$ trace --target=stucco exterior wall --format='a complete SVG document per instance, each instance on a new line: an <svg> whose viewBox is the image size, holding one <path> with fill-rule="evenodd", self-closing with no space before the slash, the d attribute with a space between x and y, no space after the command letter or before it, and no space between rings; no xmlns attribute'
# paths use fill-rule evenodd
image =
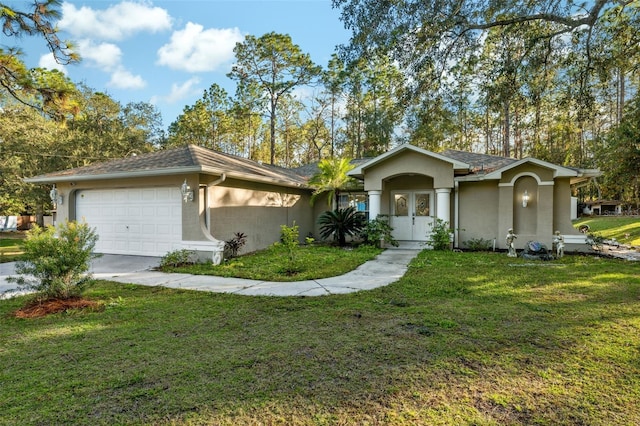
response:
<svg viewBox="0 0 640 426"><path fill-rule="evenodd" d="M555 180L554 191L554 208L553 225L554 231L559 230L561 234L576 235L580 235L579 231L574 228L571 221L572 213L572 202L570 184L570 178L558 178Z"/></svg>
<svg viewBox="0 0 640 426"><path fill-rule="evenodd" d="M315 233L315 227L313 213L314 209L310 204L310 191L232 180L227 180L223 184L209 188L210 227L212 235L217 239L226 240L232 238L235 232L244 232L247 236L247 242L242 252L249 252L265 248L272 244L280 239L281 225L292 226L294 222L298 225L301 243L309 233Z"/></svg>
<svg viewBox="0 0 640 426"><path fill-rule="evenodd" d="M450 163L414 152L408 151L404 151L384 161L366 169L365 190L383 190L383 181L387 178L401 174L405 175L416 174L427 175L433 177L433 186L437 188L453 188L454 169Z"/></svg>
<svg viewBox="0 0 640 426"><path fill-rule="evenodd" d="M499 226L498 220L499 216L498 212L499 208L499 194L497 181L483 181L479 182L461 182L458 187L459 217L459 223L455 226L458 230L459 240L459 246L466 248L465 241L482 238L486 240L490 240L497 239Z"/></svg>

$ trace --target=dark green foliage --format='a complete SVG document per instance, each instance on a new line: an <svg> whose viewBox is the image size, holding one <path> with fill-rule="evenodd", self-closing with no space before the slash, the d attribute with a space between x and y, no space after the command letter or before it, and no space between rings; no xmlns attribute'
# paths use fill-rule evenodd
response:
<svg viewBox="0 0 640 426"><path fill-rule="evenodd" d="M390 244L395 247L399 245L392 235L393 227L390 226L388 216L386 215L378 215L377 218L367 222L363 227L359 235L363 240L364 244L371 245L378 245L382 239L385 243Z"/></svg>
<svg viewBox="0 0 640 426"><path fill-rule="evenodd" d="M440 219L436 218L433 225L431 234L430 234L428 239L428 243L432 246L433 250L449 250L451 247L451 237L450 235L452 231L449 227L449 223Z"/></svg>
<svg viewBox="0 0 640 426"><path fill-rule="evenodd" d="M364 225L364 216L353 207L348 207L343 209L338 209L334 211L326 211L319 217L318 222L320 226L320 234L323 239L328 239L332 238L337 241L339 246L346 246L346 237L358 235Z"/></svg>
<svg viewBox="0 0 640 426"><path fill-rule="evenodd" d="M91 259L97 257L92 253L98 238L97 233L85 223L67 222L56 227L49 227L43 228L36 225L28 234L23 246L24 253L21 260L17 263L16 272L22 276L8 278L12 282L16 282L20 288L36 291L38 299L46 300L51 298L66 299L80 295L82 291L92 280L88 273Z"/></svg>
<svg viewBox="0 0 640 426"><path fill-rule="evenodd" d="M194 252L186 249L172 251L163 256L160 261L159 267L162 271L168 268L173 268L181 266L191 265L196 263L194 259Z"/></svg>
<svg viewBox="0 0 640 426"><path fill-rule="evenodd" d="M236 232L233 237L225 242L224 251L225 249L225 258L234 258L238 256L239 251L246 243L247 235L241 232Z"/></svg>
<svg viewBox="0 0 640 426"><path fill-rule="evenodd" d="M483 238L473 238L464 242L464 243L467 248L472 251L488 251L492 249L493 244L493 240L486 240Z"/></svg>

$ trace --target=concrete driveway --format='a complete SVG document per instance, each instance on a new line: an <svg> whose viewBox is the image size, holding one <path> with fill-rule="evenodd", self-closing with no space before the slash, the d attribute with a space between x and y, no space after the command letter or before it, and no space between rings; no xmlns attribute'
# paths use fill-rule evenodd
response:
<svg viewBox="0 0 640 426"><path fill-rule="evenodd" d="M419 249L388 249L374 259L343 275L329 278L291 282L275 282L211 276L182 274L169 274L151 270L159 265L160 258L152 257L112 255L105 255L93 261L91 269L94 278L126 283L194 290L249 295L278 296L316 296L349 293L384 286L396 281L404 275L411 260L419 253ZM15 285L7 282L6 278L14 273L14 264L0 264L0 299L4 290L15 289Z"/></svg>
<svg viewBox="0 0 640 426"><path fill-rule="evenodd" d="M121 255L109 255L105 254L93 260L90 271L96 279L114 279L121 276L128 276L155 268L159 265L160 257L131 256ZM17 288L15 284L6 281L9 276L15 275L16 262L0 263L0 300L5 292L13 290Z"/></svg>

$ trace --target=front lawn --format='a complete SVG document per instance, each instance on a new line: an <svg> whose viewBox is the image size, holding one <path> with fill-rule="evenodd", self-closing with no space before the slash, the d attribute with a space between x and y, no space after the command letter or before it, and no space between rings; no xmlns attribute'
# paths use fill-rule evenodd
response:
<svg viewBox="0 0 640 426"><path fill-rule="evenodd" d="M356 248L314 245L299 246L295 252L293 267L290 267L287 254L282 247L273 247L257 252L241 256L219 265L214 265L210 263L203 263L175 268L162 269L166 272L175 272L202 275L211 275L271 281L296 281L325 278L345 274L363 263L376 257L383 250L369 246L360 246Z"/></svg>
<svg viewBox="0 0 640 426"><path fill-rule="evenodd" d="M614 238L621 243L631 245L636 247L640 247L640 218L629 216L595 216L593 217L585 217L573 222L574 227L577 228L581 225L585 224L589 226L590 232L594 232L600 234L606 239Z"/></svg>
<svg viewBox="0 0 640 426"><path fill-rule="evenodd" d="M13 319L11 313L24 304L24 296L0 302L0 425L29 424L109 425L114 424L194 425L206 424L391 425L584 425L640 424L640 276L637 263L593 257L569 256L548 263L509 258L503 253L424 252L413 261L406 275L397 283L370 291L321 297L251 297L100 282L86 294L104 304L104 310L66 313L33 320Z"/></svg>

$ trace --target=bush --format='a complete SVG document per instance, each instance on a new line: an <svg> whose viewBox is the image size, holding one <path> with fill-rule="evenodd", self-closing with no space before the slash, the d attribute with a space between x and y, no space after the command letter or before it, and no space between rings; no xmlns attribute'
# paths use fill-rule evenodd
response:
<svg viewBox="0 0 640 426"><path fill-rule="evenodd" d="M92 253L98 238L94 230L84 223L67 222L56 227L51 226L43 228L36 225L28 232L24 243L22 260L17 263L16 272L22 276L16 277L10 277L9 281L17 283L20 288L37 291L36 298L41 300L52 299L68 299L80 295L84 289L92 280L91 274L87 274L90 268L90 261L97 256Z"/></svg>
<svg viewBox="0 0 640 426"><path fill-rule="evenodd" d="M448 222L438 218L436 218L433 226L431 234L429 236L428 243L432 246L433 250L449 250L451 246L451 239L450 235L453 230L449 228L449 224Z"/></svg>
<svg viewBox="0 0 640 426"><path fill-rule="evenodd" d="M328 239L332 237L341 247L346 245L346 237L357 235L362 229L364 225L364 217L361 212L356 211L354 207L348 207L343 209L338 209L334 211L326 211L319 216L318 223L320 226L320 234L323 239Z"/></svg>
<svg viewBox="0 0 640 426"><path fill-rule="evenodd" d="M392 235L393 227L390 226L387 215L378 215L376 218L366 223L360 232L360 236L363 240L364 244L369 245L377 246L382 238L387 243L396 247L399 245Z"/></svg>
<svg viewBox="0 0 640 426"><path fill-rule="evenodd" d="M469 250L474 251L490 251L493 247L493 240L486 240L482 238L473 239L463 242Z"/></svg>
<svg viewBox="0 0 640 426"><path fill-rule="evenodd" d="M226 241L225 242L224 251L225 249L225 258L229 259L237 257L239 251L246 243L247 235L241 232L235 232L234 237Z"/></svg>
<svg viewBox="0 0 640 426"><path fill-rule="evenodd" d="M281 241L275 244L276 247L281 247L284 252L285 252L287 261L286 265L283 269L284 272L290 275L299 272L299 266L297 264L296 255L299 248L299 227L295 223L290 227L286 225L281 225Z"/></svg>
<svg viewBox="0 0 640 426"><path fill-rule="evenodd" d="M176 250L169 252L161 258L159 265L160 269L172 268L189 265L195 264L196 262L194 258L196 254L192 251L184 249L180 250Z"/></svg>

